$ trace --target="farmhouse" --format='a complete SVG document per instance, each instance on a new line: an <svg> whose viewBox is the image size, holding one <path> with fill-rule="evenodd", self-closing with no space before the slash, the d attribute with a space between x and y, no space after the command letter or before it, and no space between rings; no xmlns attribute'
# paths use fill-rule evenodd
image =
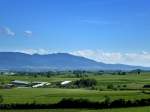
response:
<svg viewBox="0 0 150 112"><path fill-rule="evenodd" d="M71 82L73 81L64 81L60 83L62 84L60 85L66 85L70 83Z"/></svg>
<svg viewBox="0 0 150 112"><path fill-rule="evenodd" d="M46 82L40 82L34 81L36 82L32 82L32 87L35 88L42 87L50 85L50 83Z"/></svg>
<svg viewBox="0 0 150 112"><path fill-rule="evenodd" d="M31 83L27 81L15 80L10 83L18 87L28 87L30 84Z"/></svg>

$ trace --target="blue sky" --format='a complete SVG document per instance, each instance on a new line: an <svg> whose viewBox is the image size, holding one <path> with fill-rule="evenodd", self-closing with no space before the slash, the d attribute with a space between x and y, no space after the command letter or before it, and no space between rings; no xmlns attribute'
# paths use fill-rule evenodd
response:
<svg viewBox="0 0 150 112"><path fill-rule="evenodd" d="M109 63L119 63L134 64L139 65L150 66L150 25L150 0L0 0L0 51L9 51L44 52L68 52L77 55L83 56L100 61L103 61ZM142 61L137 61L131 62L132 58L134 59L136 55L138 59L140 56Z"/></svg>

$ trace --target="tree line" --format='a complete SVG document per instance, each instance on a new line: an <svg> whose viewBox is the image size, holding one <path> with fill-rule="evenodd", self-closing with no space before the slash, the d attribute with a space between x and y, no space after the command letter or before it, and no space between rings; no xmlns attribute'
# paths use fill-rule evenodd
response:
<svg viewBox="0 0 150 112"><path fill-rule="evenodd" d="M59 102L55 104L37 104L36 102L23 104L0 104L0 109L50 109L67 108L90 108L97 109L112 108L129 107L147 106L149 106L150 104L150 99L146 99L134 100L135 101L131 100L118 99L116 100L110 101L110 99L106 97L106 99L104 101L100 102L97 101L97 102L86 100L88 99L79 99L67 98L67 99L65 98L63 99Z"/></svg>

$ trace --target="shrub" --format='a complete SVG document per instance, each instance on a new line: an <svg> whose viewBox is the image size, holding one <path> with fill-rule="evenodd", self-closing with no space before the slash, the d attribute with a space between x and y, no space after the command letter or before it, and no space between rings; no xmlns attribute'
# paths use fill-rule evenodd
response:
<svg viewBox="0 0 150 112"><path fill-rule="evenodd" d="M108 84L110 85L107 85L107 89L114 89L114 86L112 84Z"/></svg>
<svg viewBox="0 0 150 112"><path fill-rule="evenodd" d="M144 85L143 88L150 88L150 85Z"/></svg>
<svg viewBox="0 0 150 112"><path fill-rule="evenodd" d="M74 83L74 85L75 85L80 88L81 88L84 87L82 88L87 87L92 87L96 85L97 83L98 82L94 79L87 79L83 78L79 80L76 80Z"/></svg>
<svg viewBox="0 0 150 112"><path fill-rule="evenodd" d="M3 103L4 100L2 95L0 95L0 103Z"/></svg>
<svg viewBox="0 0 150 112"><path fill-rule="evenodd" d="M107 96L104 96L105 98L104 102L107 104L109 104L111 100L109 96L105 95Z"/></svg>
<svg viewBox="0 0 150 112"><path fill-rule="evenodd" d="M128 87L126 86L128 85L123 85L124 88Z"/></svg>

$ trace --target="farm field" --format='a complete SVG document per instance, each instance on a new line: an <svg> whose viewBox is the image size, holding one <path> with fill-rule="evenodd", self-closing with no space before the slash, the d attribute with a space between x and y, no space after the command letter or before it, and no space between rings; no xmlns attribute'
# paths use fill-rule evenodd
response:
<svg viewBox="0 0 150 112"><path fill-rule="evenodd" d="M111 109L107 109L97 110L93 110L79 109L43 109L39 110L41 109L37 110L36 109L32 110L1 110L1 112L149 112L150 111L150 107L136 107L132 108L125 108Z"/></svg>
<svg viewBox="0 0 150 112"><path fill-rule="evenodd" d="M140 73L142 74L138 75L135 73L129 73L126 75L112 75L108 74L98 75L94 75L93 73L87 74L88 76L88 78L92 78L97 80L98 84L96 86L99 88L106 88L104 87L110 84L114 85L119 86L126 84L127 86L126 90L127 89L140 89L142 88L144 84L150 84L150 73L148 72L144 72L146 73ZM4 83L8 83L12 81L13 80L20 80L32 82L33 81L44 81L52 83L60 81L64 81L68 80L72 81L80 79L80 77L76 77L69 74L66 74L62 75L58 75L57 77L57 75L49 77L43 76L38 76L38 74L35 78L35 76L23 75L0 75L0 82Z"/></svg>
<svg viewBox="0 0 150 112"><path fill-rule="evenodd" d="M61 99L66 98L73 98L77 99L79 98L88 99L91 101L103 101L105 97L105 96L109 96L111 100L123 98L123 99L130 100L128 99L132 100L146 98L150 98L150 96L149 94L145 94L140 91L126 91L128 90L120 91L99 91L95 90L77 89L65 89L47 88L16 88L14 89L10 89L0 90L0 94L2 95L4 99L3 103L30 103L34 102L39 103L56 103L60 101Z"/></svg>
<svg viewBox="0 0 150 112"><path fill-rule="evenodd" d="M103 101L105 98L105 96L109 96L111 99L111 100L123 98L123 99L130 100L128 99L132 100L146 98L150 98L150 96L149 94L145 94L140 91L104 91L89 90L81 89L64 89L46 88L33 88L35 89L29 88L15 88L17 89L5 90L1 90L0 95L2 95L4 99L4 102L2 103L30 103L34 102L39 103L56 103L60 101L61 99L66 98L74 98L78 99L79 98L88 99L92 101Z"/></svg>
<svg viewBox="0 0 150 112"><path fill-rule="evenodd" d="M150 72L145 72L147 73L141 73L140 75L129 73L131 74L123 75L110 75L106 74L102 75L88 75L88 78L94 79L97 81L97 85L93 89L87 88L76 88L72 89L64 88L51 88L53 87L47 88L20 88L4 89L0 89L0 95L3 96L3 103L34 103L32 102L41 103L56 103L60 101L61 99L66 98L73 98L77 99L79 98L88 99L91 101L103 101L105 98L105 96L109 96L111 100L118 99L123 98L121 99L130 100L143 99L150 98L150 95L142 92L143 90L143 86L146 85L150 84ZM65 74L67 75L50 76L52 77L40 76L35 77L33 76L28 76L22 75L24 76L16 75L13 76L9 75L1 75L0 77L0 81L4 83L8 83L13 80L35 81L46 81L51 83L55 83L55 82L68 80L73 81L80 79L80 78L75 77L71 77L71 75ZM109 85L113 86L113 88L107 88L108 84ZM149 90L148 88L144 90Z"/></svg>

